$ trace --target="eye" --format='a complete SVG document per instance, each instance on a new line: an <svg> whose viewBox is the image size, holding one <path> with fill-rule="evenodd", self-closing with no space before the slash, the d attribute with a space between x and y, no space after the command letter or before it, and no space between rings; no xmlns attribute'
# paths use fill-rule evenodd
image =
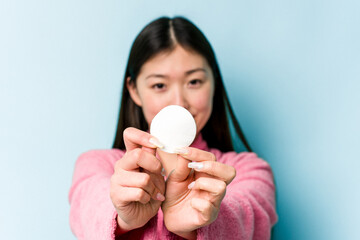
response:
<svg viewBox="0 0 360 240"><path fill-rule="evenodd" d="M191 86L197 86L201 84L202 82L202 80L198 79L194 79L190 81L189 84Z"/></svg>
<svg viewBox="0 0 360 240"><path fill-rule="evenodd" d="M165 84L161 83L157 83L153 85L152 84L152 88L157 90L161 90L165 88Z"/></svg>

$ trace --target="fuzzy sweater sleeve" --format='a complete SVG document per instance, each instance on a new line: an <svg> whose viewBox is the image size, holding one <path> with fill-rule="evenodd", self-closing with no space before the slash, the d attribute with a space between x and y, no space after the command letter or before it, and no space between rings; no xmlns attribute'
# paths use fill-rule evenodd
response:
<svg viewBox="0 0 360 240"><path fill-rule="evenodd" d="M114 233L117 226L116 218L117 214L109 196L110 188L110 179L114 171L114 164L118 159L122 157L123 153L118 150L94 150L83 154L79 157L76 163L72 183L69 194L70 210L70 225L72 230L76 237L80 240L84 239L89 240L104 240L115 239Z"/></svg>
<svg viewBox="0 0 360 240"><path fill-rule="evenodd" d="M261 159L254 153L244 153L238 154L234 152L224 153L213 149L213 153L217 156L218 161L235 167L237 174L233 181L228 185L226 194L221 204L219 213L217 219L211 224L205 227L198 229L198 239L221 239L262 240L270 239L272 226L277 222L277 216L275 206L275 189L272 171L268 163Z"/></svg>

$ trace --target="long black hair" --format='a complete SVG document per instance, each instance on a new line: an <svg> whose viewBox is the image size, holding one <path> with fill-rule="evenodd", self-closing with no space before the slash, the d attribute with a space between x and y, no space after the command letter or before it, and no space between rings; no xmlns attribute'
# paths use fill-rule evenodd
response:
<svg viewBox="0 0 360 240"><path fill-rule="evenodd" d="M225 152L234 150L229 125L229 116L237 135L241 140L248 151L252 151L246 140L233 111L226 93L214 52L210 44L202 32L190 21L182 17L176 17L172 18L162 17L148 24L139 34L136 38L131 48L129 57L125 73L122 94L118 124L113 148L125 149L123 137L123 131L128 127L134 127L144 131L148 130L148 125L143 114L142 108L136 105L130 96L127 86L127 79L130 78L130 83L135 84L138 75L143 64L151 58L160 53L173 50L177 44L186 49L194 51L198 53L206 59L213 72L215 85L215 90L213 98L213 104L212 113L207 123L201 131L202 136L209 147L218 149Z"/></svg>

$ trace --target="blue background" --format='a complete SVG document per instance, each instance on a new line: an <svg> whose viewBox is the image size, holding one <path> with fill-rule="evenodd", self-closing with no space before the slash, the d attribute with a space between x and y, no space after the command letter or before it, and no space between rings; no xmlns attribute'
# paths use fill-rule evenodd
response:
<svg viewBox="0 0 360 240"><path fill-rule="evenodd" d="M91 0L83 1L13 0L0 2L0 210L0 239L74 239L68 223L69 205L67 197L75 162L79 154L90 149L110 148L113 142L118 112L122 80L130 47L137 33L150 21L160 16L182 15L189 18L202 29L214 47L232 104L244 131L255 151L272 165L277 185L279 221L275 228L274 239L359 239L360 162L358 151L360 143L360 96L360 1L279 0L275 1L100 1Z"/></svg>

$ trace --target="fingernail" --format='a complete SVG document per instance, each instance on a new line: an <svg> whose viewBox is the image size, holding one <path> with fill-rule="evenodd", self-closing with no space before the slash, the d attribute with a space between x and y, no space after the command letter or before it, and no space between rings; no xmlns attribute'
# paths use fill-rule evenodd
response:
<svg viewBox="0 0 360 240"><path fill-rule="evenodd" d="M195 170L199 170L203 168L204 167L203 163L196 162L192 162L188 164L189 169L190 168L194 168Z"/></svg>
<svg viewBox="0 0 360 240"><path fill-rule="evenodd" d="M189 153L187 152L189 152L187 148L178 148L174 150L174 152L180 154L184 154L185 155Z"/></svg>
<svg viewBox="0 0 360 240"><path fill-rule="evenodd" d="M195 181L191 182L188 186L188 189L192 189L194 187L195 183Z"/></svg>
<svg viewBox="0 0 360 240"><path fill-rule="evenodd" d="M157 147L161 149L165 146L159 142L156 138L150 138L149 141L150 143Z"/></svg>
<svg viewBox="0 0 360 240"><path fill-rule="evenodd" d="M164 201L165 199L164 195L160 194L162 193L157 193L156 198L160 201Z"/></svg>

